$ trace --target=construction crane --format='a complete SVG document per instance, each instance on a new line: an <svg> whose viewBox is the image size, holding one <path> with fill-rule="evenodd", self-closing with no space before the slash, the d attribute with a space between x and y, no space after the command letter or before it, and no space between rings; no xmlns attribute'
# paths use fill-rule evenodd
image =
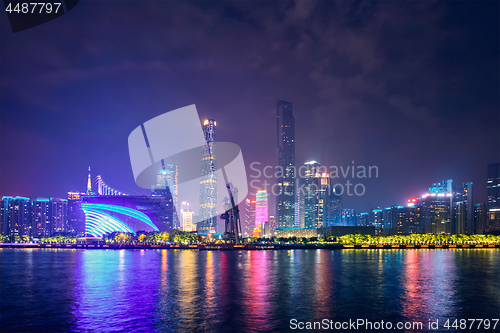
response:
<svg viewBox="0 0 500 333"><path fill-rule="evenodd" d="M238 205L236 205L234 200L232 187L232 183L226 183L226 187L227 187L230 200L230 207L226 204L227 209L225 213L221 214L221 219L225 220L225 228L224 239L230 242L234 242L239 245L240 239L239 234L241 230L239 211Z"/></svg>

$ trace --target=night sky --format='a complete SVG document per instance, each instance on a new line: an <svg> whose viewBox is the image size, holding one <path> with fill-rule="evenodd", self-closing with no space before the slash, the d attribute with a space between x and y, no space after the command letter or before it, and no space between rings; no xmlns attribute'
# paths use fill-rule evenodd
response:
<svg viewBox="0 0 500 333"><path fill-rule="evenodd" d="M36 197L66 197L68 191L85 191L88 166L94 175L101 174L108 185L130 194L149 193L135 185L129 160L127 138L131 131L142 123L162 113L195 103L202 120L209 117L217 120L219 141L234 142L240 146L247 166L256 160L264 166L276 164L276 99L291 101L296 120L296 166L314 158L325 166L378 165L379 178L349 180L366 185L366 194L360 197L344 197L344 207L364 211L374 207L404 204L408 198L421 195L433 183L450 178L459 183L473 181L475 203L486 201L486 168L488 163L500 162L499 71L499 29L500 6L498 1L325 1L240 1L236 2L138 1L81 1L73 10L59 18L34 28L13 34L4 10L1 15L1 72L0 195ZM248 176L256 173L247 168Z"/></svg>

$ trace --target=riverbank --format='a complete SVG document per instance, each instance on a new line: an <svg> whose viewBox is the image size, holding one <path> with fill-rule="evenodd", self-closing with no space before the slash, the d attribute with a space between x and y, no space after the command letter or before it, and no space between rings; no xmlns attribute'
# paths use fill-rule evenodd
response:
<svg viewBox="0 0 500 333"><path fill-rule="evenodd" d="M142 250L146 249L187 250L280 250L303 249L342 249L346 250L353 249L463 249L486 248L500 248L500 244L494 244L488 245L484 244L466 244L462 245L446 244L402 245L354 245L332 244L309 244L305 245L297 244L243 244L239 245L229 244L200 244L196 245L162 244L85 244L63 243L44 244L36 243L1 243L0 248L16 248L65 249L105 249L116 250L129 249L133 250L138 249Z"/></svg>

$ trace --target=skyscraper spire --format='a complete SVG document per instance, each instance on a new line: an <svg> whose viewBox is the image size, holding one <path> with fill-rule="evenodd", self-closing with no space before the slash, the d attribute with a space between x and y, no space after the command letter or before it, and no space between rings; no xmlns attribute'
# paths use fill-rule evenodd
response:
<svg viewBox="0 0 500 333"><path fill-rule="evenodd" d="M87 194L91 194L92 191L91 186L91 181L90 166L89 167L88 181L87 186Z"/></svg>

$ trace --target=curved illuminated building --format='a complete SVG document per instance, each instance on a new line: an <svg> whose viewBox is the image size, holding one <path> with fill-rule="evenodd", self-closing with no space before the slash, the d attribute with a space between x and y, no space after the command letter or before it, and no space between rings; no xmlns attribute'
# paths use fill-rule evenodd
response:
<svg viewBox="0 0 500 333"><path fill-rule="evenodd" d="M139 230L144 231L159 231L148 216L137 210L126 207L108 204L82 203L82 208L86 217L86 232L94 236L99 236L116 231L134 233Z"/></svg>
<svg viewBox="0 0 500 333"><path fill-rule="evenodd" d="M173 201L163 197L129 196L121 196L87 195L82 198L81 208L85 214L86 226L86 233L98 237L111 232L121 232L136 233L139 231L169 231L172 229L173 215Z"/></svg>

